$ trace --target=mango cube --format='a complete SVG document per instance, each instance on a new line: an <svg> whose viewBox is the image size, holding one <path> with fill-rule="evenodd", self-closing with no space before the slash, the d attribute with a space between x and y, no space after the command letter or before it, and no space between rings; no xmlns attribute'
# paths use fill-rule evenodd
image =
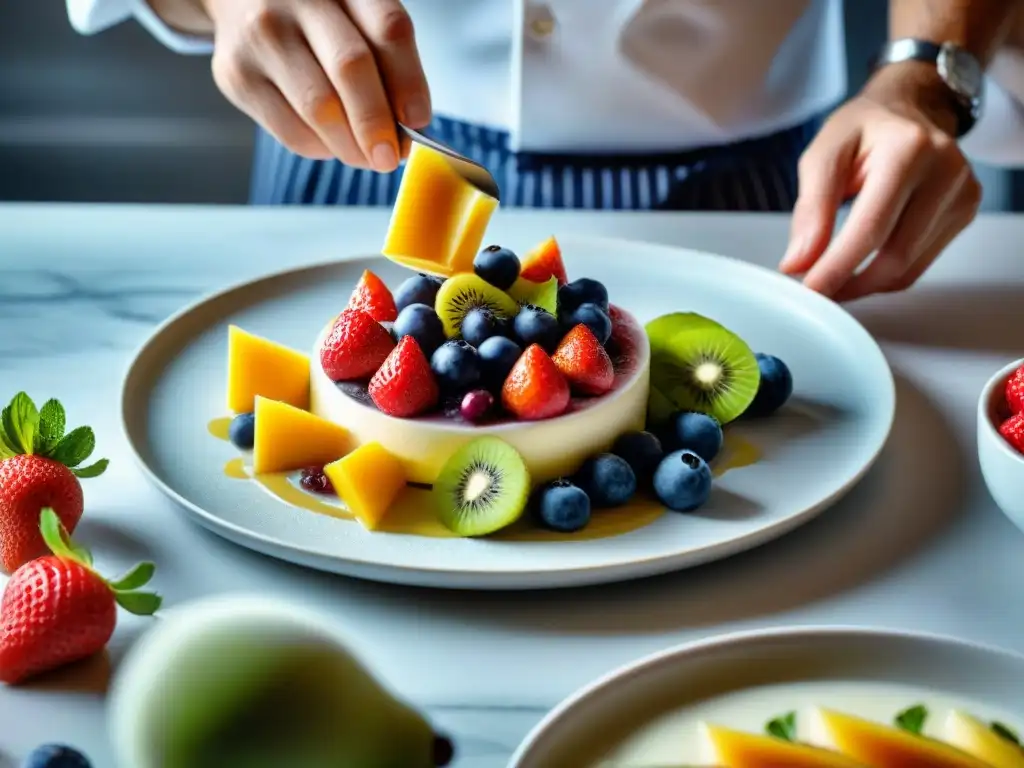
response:
<svg viewBox="0 0 1024 768"><path fill-rule="evenodd" d="M324 467L324 472L331 482L338 496L368 531L377 529L397 496L405 488L407 478L401 462L378 443L370 442L361 446L346 456Z"/></svg>
<svg viewBox="0 0 1024 768"><path fill-rule="evenodd" d="M227 405L230 410L240 414L254 411L255 398L259 396L287 403L298 408L305 409L309 406L310 362L308 356L277 343L249 333L232 324L228 331L228 380Z"/></svg>
<svg viewBox="0 0 1024 768"><path fill-rule="evenodd" d="M947 717L942 738L948 743L984 761L994 768L1024 768L1024 752L1019 745L1001 736L985 723L968 714L954 710Z"/></svg>
<svg viewBox="0 0 1024 768"><path fill-rule="evenodd" d="M349 432L340 426L286 403L259 396L255 398L255 434L253 454L253 472L259 474L297 470L309 466L320 466L344 456L351 449L353 441Z"/></svg>
<svg viewBox="0 0 1024 768"><path fill-rule="evenodd" d="M481 192L459 175L441 154L429 148L413 143L393 210L382 253L391 260L415 270L443 276L472 271L472 262L480 250L486 228L499 201Z"/></svg>
<svg viewBox="0 0 1024 768"><path fill-rule="evenodd" d="M702 758L710 764L725 766L729 768L777 768L782 765L791 768L865 768L864 764L838 753L815 747L785 741L772 737L752 734L712 725L703 724L702 728L703 734L703 751Z"/></svg>

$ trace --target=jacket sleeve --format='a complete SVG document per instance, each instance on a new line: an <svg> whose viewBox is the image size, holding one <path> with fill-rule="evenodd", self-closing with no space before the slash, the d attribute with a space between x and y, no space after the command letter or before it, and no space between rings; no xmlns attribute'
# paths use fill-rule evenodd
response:
<svg viewBox="0 0 1024 768"><path fill-rule="evenodd" d="M174 52L182 54L205 55L212 53L213 43L211 38L186 34L171 28L155 13L145 0L66 0L67 11L70 23L77 32L84 35L92 35L132 18L141 25L159 42Z"/></svg>
<svg viewBox="0 0 1024 768"><path fill-rule="evenodd" d="M990 68L986 79L982 117L974 128L961 142L961 148L970 159L986 164L1007 168L1024 168L1024 53L1013 49L1007 49L996 56Z"/></svg>

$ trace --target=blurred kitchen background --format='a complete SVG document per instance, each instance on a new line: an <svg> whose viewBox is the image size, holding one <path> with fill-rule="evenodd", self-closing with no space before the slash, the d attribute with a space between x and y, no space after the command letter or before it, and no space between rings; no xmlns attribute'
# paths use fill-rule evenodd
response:
<svg viewBox="0 0 1024 768"><path fill-rule="evenodd" d="M55 201L242 203L246 200L253 126L223 99L211 81L208 58L176 56L163 48L134 23L124 24L93 37L79 37L69 26L62 0L0 0L0 200ZM866 76L867 62L885 38L886 0L846 0L851 88L857 88ZM986 210L1024 210L1024 184L1020 173L979 167Z"/></svg>

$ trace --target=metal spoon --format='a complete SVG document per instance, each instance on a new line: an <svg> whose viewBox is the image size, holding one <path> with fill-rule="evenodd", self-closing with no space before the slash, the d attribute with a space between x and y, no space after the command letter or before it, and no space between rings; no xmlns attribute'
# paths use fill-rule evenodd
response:
<svg viewBox="0 0 1024 768"><path fill-rule="evenodd" d="M491 174L485 167L463 155L417 131L399 123L399 128L413 141L443 155L455 172L478 190L500 202L500 191L497 183Z"/></svg>

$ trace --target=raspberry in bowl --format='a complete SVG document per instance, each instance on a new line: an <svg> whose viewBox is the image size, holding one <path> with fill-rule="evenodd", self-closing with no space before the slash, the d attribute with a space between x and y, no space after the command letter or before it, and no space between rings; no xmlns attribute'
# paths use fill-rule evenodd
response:
<svg viewBox="0 0 1024 768"><path fill-rule="evenodd" d="M979 461L984 479L996 503L1018 527L1024 530L1024 358L1001 369L986 384L979 399L977 416Z"/></svg>

